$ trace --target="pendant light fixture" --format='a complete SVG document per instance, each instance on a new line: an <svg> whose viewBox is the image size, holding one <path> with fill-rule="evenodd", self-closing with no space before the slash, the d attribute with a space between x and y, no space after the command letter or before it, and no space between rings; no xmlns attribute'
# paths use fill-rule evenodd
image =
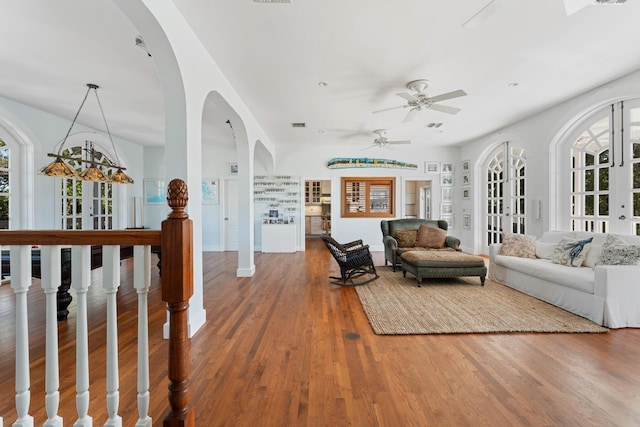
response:
<svg viewBox="0 0 640 427"><path fill-rule="evenodd" d="M48 153L48 157L55 157L54 161L40 170L40 174L57 177L77 178L90 181L110 182L121 184L132 184L134 180L124 172L126 168L121 165L104 113L97 91L98 85L89 83L84 97L70 127L55 153ZM94 149L94 142L86 141L84 149L65 151L65 145L91 90L94 92L115 157L115 162L110 159L103 153ZM79 174L73 166L87 164L89 166Z"/></svg>

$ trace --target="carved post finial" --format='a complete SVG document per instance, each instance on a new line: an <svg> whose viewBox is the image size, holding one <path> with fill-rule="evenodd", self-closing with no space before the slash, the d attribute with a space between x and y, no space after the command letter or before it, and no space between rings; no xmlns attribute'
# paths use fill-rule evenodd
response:
<svg viewBox="0 0 640 427"><path fill-rule="evenodd" d="M168 218L187 218L188 214L184 210L188 202L188 191L186 183L179 179L174 179L168 184L167 191L167 202L173 211L168 216Z"/></svg>

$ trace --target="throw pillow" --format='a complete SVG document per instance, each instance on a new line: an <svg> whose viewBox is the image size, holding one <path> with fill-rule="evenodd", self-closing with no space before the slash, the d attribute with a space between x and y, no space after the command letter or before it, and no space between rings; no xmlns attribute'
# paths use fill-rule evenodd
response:
<svg viewBox="0 0 640 427"><path fill-rule="evenodd" d="M396 230L392 232L392 235L396 240L398 244L398 247L406 248L407 247L413 247L415 246L418 229L407 229L405 230Z"/></svg>
<svg viewBox="0 0 640 427"><path fill-rule="evenodd" d="M590 247L590 244L593 238L581 240L563 238L557 245L551 258L552 263L574 267L580 267L583 263L586 257Z"/></svg>
<svg viewBox="0 0 640 427"><path fill-rule="evenodd" d="M601 252L596 265L636 265L640 260L640 246L636 245L629 245L621 239L608 233L607 239L602 246Z"/></svg>
<svg viewBox="0 0 640 427"><path fill-rule="evenodd" d="M420 247L436 249L444 248L446 239L446 231L442 229L437 227L433 227L426 224L421 224L417 232L415 247Z"/></svg>
<svg viewBox="0 0 640 427"><path fill-rule="evenodd" d="M551 259L555 249L557 243L551 243L541 242L536 239L535 246L535 253L537 258L546 259Z"/></svg>
<svg viewBox="0 0 640 427"><path fill-rule="evenodd" d="M500 254L510 256L525 258L536 258L536 240L535 236L510 233L506 233L502 232L502 245Z"/></svg>

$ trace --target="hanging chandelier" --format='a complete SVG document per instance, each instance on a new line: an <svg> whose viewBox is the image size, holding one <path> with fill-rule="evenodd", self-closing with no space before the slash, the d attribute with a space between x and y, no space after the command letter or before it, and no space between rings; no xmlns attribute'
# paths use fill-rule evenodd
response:
<svg viewBox="0 0 640 427"><path fill-rule="evenodd" d="M55 153L48 153L48 157L55 157L54 161L41 169L40 174L57 177L77 178L89 181L111 182L121 184L131 184L135 181L125 173L126 168L121 165L97 92L99 86L89 83L84 97L70 127ZM86 141L84 147L64 148L67 140L86 101L89 94L93 89L115 157L114 162L103 153L94 149L94 142ZM78 173L77 169L81 169L82 165L89 165L82 172Z"/></svg>

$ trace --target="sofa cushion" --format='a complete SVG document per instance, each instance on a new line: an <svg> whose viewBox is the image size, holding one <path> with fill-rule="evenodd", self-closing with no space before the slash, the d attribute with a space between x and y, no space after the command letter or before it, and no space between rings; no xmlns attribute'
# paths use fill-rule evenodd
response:
<svg viewBox="0 0 640 427"><path fill-rule="evenodd" d="M445 247L446 235L446 231L440 228L434 227L424 224L423 224L418 228L417 235L415 245L417 247L432 248L437 249Z"/></svg>
<svg viewBox="0 0 640 427"><path fill-rule="evenodd" d="M597 262L597 264L604 265L636 265L640 259L640 245L630 245L621 239L613 235L609 234L605 242L602 246L601 252Z"/></svg>
<svg viewBox="0 0 640 427"><path fill-rule="evenodd" d="M594 269L584 267L576 268L568 268L562 265L553 263L549 260L543 259L532 259L512 257L496 255L494 262L503 267L534 277L566 287L591 294L594 294Z"/></svg>
<svg viewBox="0 0 640 427"><path fill-rule="evenodd" d="M397 241L399 247L411 247L415 246L418 229L407 229L405 230L394 230L392 235Z"/></svg>
<svg viewBox="0 0 640 427"><path fill-rule="evenodd" d="M502 233L502 240L501 255L511 256L525 258L536 258L536 249L535 242L536 240L534 236L510 233Z"/></svg>
<svg viewBox="0 0 640 427"><path fill-rule="evenodd" d="M558 243L551 258L552 263L574 267L578 267L582 266L590 247L590 243L594 239L591 237L587 239L580 240L565 238Z"/></svg>

